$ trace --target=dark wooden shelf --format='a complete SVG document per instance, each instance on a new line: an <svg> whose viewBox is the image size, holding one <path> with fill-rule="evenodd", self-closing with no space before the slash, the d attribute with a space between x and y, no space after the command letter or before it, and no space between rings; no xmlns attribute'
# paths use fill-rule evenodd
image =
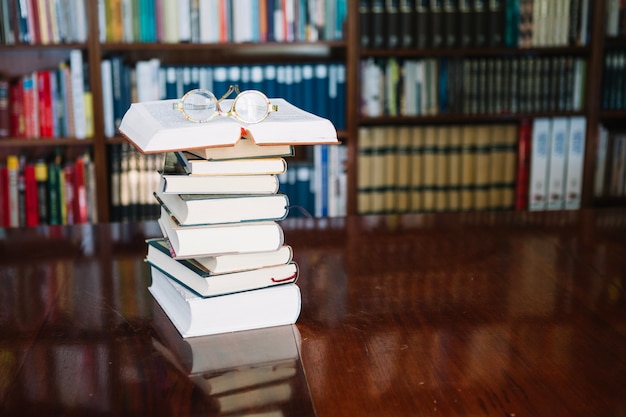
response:
<svg viewBox="0 0 626 417"><path fill-rule="evenodd" d="M430 48L422 49L363 49L360 54L362 58L369 57L392 57L407 58L430 57L496 57L519 56L558 56L562 55L577 56L587 56L590 50L589 46L563 46L559 47L527 48L512 48L508 47L486 48L438 48L434 49Z"/></svg>
<svg viewBox="0 0 626 417"><path fill-rule="evenodd" d="M368 126L377 125L391 125L418 124L471 123L496 122L518 122L521 120L539 117L577 116L584 115L584 112L578 111L560 111L558 112L543 112L521 113L483 114L443 114L423 116L396 116L362 117L359 124Z"/></svg>

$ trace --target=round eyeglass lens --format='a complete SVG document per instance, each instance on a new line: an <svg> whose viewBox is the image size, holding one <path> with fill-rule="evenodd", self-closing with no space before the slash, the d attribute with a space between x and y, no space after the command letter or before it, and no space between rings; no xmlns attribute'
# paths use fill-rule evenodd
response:
<svg viewBox="0 0 626 417"><path fill-rule="evenodd" d="M268 115L268 100L262 93L255 91L245 91L238 95L234 103L234 112L239 119L247 123L257 123L263 120Z"/></svg>
<svg viewBox="0 0 626 417"><path fill-rule="evenodd" d="M183 111L191 121L202 122L209 120L216 112L217 100L211 92L202 90L194 90L183 98Z"/></svg>

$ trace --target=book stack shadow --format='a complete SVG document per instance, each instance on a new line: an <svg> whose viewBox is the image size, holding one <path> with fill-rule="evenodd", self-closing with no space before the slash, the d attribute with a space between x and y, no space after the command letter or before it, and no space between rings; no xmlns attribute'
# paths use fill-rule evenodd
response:
<svg viewBox="0 0 626 417"><path fill-rule="evenodd" d="M142 153L163 152L165 156L159 184L153 194L161 206L158 222L163 236L148 240L146 261L150 266L152 281L148 289L183 338L295 324L301 309L301 294L296 282L299 270L293 259L293 250L285 241L280 221L288 217L289 201L286 195L280 192L278 176L287 170L286 158L294 155L294 144L338 143L336 130L329 120L304 111L282 99L271 99L271 103L277 110L260 123L243 124L232 117L219 117L207 123L191 123L173 109L174 100L133 103L120 123L120 133ZM229 102L225 100L220 104L229 109Z"/></svg>

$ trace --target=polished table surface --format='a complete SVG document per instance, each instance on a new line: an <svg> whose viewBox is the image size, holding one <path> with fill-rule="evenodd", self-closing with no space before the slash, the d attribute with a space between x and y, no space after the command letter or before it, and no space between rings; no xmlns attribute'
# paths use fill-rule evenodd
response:
<svg viewBox="0 0 626 417"><path fill-rule="evenodd" d="M220 415L291 416L626 416L626 210L609 209L593 211L472 213L358 217L335 219L289 219L281 223L301 270L302 311L297 323L279 338L269 328L260 339L247 339L240 334L196 338L201 342L192 359L226 360L229 369L188 369L172 358L168 343L185 345L149 294L150 273L143 260L146 250L145 238L160 235L156 223L38 227L30 229L0 229L0 416L179 416ZM248 375L244 371L267 369L267 363L249 364L249 352L273 345L282 352L296 351L282 381L243 383L223 390L207 389L207 382L220 375ZM284 364L270 364L273 373Z"/></svg>

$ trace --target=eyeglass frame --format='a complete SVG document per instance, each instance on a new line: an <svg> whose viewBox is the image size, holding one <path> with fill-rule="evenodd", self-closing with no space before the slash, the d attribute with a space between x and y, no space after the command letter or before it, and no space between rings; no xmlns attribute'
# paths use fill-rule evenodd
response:
<svg viewBox="0 0 626 417"><path fill-rule="evenodd" d="M270 113L278 111L278 105L272 104L267 96L259 90L249 90L239 91L239 87L236 85L230 85L228 90L218 100L212 91L204 89L193 89L184 94L177 102L172 103L173 109L181 112L185 118L187 120L194 123L206 123L218 116L229 117L233 117L241 122L249 124L254 124L262 122L268 117ZM243 120L237 113L235 109L236 101L245 94L256 94L261 96L267 103L267 109L265 114L259 121L250 122ZM205 119L194 119L187 114L184 109L184 102L190 95L199 93L208 95L215 100L216 106L215 112ZM226 112L222 111L219 103L230 96L235 91L236 96L231 105L231 108Z"/></svg>

